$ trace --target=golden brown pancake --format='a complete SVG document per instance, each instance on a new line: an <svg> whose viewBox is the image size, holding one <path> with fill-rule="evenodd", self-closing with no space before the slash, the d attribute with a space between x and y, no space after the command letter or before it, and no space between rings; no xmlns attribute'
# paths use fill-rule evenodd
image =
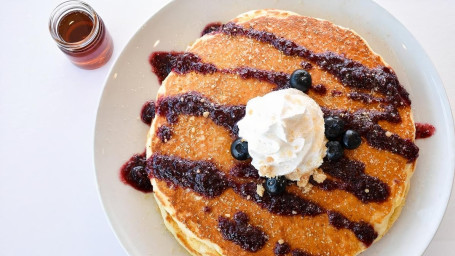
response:
<svg viewBox="0 0 455 256"><path fill-rule="evenodd" d="M203 36L189 47L187 58L173 59L172 70L163 82L157 97L157 114L151 126L147 142L148 166L156 200L160 208L166 226L191 255L357 255L384 235L399 215L407 193L418 152L414 144L415 130L408 95L397 81L394 73L381 57L373 52L362 38L354 32L326 21L277 10L259 10L242 14L223 27ZM231 156L230 147L236 136L235 124L225 118L219 118L219 112L234 113L236 121L248 100L287 86L279 79L303 67L312 75L313 87L308 93L322 108L326 116L338 115L352 127L362 129L362 142L359 148L345 151L345 157L341 164L325 162L318 172L326 173L326 181L319 183L312 179L312 187L301 188L294 184L287 186L286 198L276 198L260 191L251 194L251 186L261 185L263 181L254 176L236 175L234 168L252 168ZM275 76L266 78L253 75L271 71ZM358 86L357 79L363 79L362 86ZM357 77L358 72L370 75ZM339 64L326 64L330 60Z"/></svg>

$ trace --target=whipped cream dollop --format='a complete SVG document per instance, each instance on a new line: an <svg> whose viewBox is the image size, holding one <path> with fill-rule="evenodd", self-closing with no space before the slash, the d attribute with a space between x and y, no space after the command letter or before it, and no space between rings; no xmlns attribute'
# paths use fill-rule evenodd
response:
<svg viewBox="0 0 455 256"><path fill-rule="evenodd" d="M298 181L299 186L305 186L316 168L320 166L326 153L326 141L324 133L324 120L321 108L312 98L299 90L291 88L271 92L261 97L257 97L248 101L244 118L238 122L239 136L247 141L249 153L252 158L252 164L259 172L259 176L272 177L285 175L290 180Z"/></svg>

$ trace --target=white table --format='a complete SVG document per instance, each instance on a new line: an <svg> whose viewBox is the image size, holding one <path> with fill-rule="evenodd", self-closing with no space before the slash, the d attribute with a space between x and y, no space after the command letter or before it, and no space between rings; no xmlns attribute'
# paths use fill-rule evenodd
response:
<svg viewBox="0 0 455 256"><path fill-rule="evenodd" d="M109 226L97 194L93 161L93 135L97 104L103 88L103 82L113 61L136 30L168 0L145 0L125 1L91 0L91 4L104 20L114 40L115 49L113 57L109 63L100 69L92 71L81 70L72 65L58 49L49 34L47 24L50 11L62 0L36 1L3 1L0 10L0 217L0 255L126 255ZM455 35L455 0L426 1L422 0L376 0L402 22L416 37L435 64L445 85L453 110L455 106L455 81L453 77L455 65L455 52L454 48ZM455 252L455 197L452 198L444 219L433 241L427 250L426 255L448 255Z"/></svg>

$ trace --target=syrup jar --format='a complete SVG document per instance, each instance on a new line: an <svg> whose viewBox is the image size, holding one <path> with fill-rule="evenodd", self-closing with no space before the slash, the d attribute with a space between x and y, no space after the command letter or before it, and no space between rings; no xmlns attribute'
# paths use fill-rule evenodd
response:
<svg viewBox="0 0 455 256"><path fill-rule="evenodd" d="M49 29L52 37L55 41L62 52L66 54L72 62L77 66L84 69L95 69L100 67L106 63L112 55L113 51L113 41L105 26L103 21L94 10L94 9L84 2L71 0L62 3L55 8L50 17L49 24Z"/></svg>

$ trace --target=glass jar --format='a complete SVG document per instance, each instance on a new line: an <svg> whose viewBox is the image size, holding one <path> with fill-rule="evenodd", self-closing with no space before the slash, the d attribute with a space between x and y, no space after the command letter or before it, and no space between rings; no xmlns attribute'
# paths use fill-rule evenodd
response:
<svg viewBox="0 0 455 256"><path fill-rule="evenodd" d="M95 69L105 64L111 58L113 51L113 41L102 20L94 10L94 9L84 2L71 0L62 3L55 8L50 17L49 24L49 29L51 34L61 51L65 53L74 64L83 69Z"/></svg>

